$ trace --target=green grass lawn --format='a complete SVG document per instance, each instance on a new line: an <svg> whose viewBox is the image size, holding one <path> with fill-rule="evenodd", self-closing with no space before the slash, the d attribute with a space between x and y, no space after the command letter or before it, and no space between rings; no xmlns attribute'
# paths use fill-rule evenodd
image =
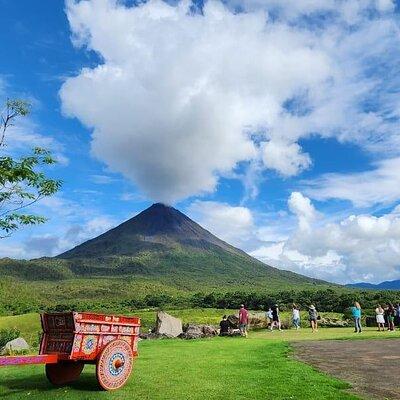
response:
<svg viewBox="0 0 400 400"><path fill-rule="evenodd" d="M358 399L347 392L348 384L321 373L309 366L293 359L291 355L290 342L298 340L388 338L399 337L400 333L378 332L373 328L368 328L361 334L354 334L351 328L325 328L314 334L307 327L297 331L293 330L268 332L264 330L251 332L248 339L238 338L217 338L193 341L171 340L141 341L139 345L140 354L135 364L134 373L126 386L116 392L109 393L99 391L96 384L94 366L86 365L80 380L70 386L55 389L48 383L42 366L9 367L0 369L0 398L9 399L115 399L150 400L241 399ZM21 316L0 318L0 328L16 326L26 335L34 335L39 328L38 314L28 314ZM197 322L210 322L210 318L218 319L222 310L208 310L199 311L187 310L180 310L180 314L174 313L184 319L193 319ZM154 311L149 311L149 320Z"/></svg>
<svg viewBox="0 0 400 400"><path fill-rule="evenodd" d="M176 340L144 341L140 342L140 355L136 362L134 373L126 386L114 393L99 392L96 385L93 366L86 366L80 380L71 386L60 388L53 388L46 380L42 366L12 367L0 369L0 397L8 399L118 399L165 400L224 399L228 398L237 399L355 399L358 398L343 391L348 385L318 372L306 365L291 359L289 344L282 341L278 342L265 339L258 334L248 339L236 338L215 338L210 340L188 341Z"/></svg>

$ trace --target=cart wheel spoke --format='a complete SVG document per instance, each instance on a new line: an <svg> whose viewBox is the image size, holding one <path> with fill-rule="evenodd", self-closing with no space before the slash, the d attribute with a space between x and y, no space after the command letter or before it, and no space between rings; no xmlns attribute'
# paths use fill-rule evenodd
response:
<svg viewBox="0 0 400 400"><path fill-rule="evenodd" d="M127 381L131 373L133 365L133 355L131 347L126 341L118 339L109 343L102 351L97 361L96 368L96 374L99 385L105 390L114 390L123 386Z"/></svg>

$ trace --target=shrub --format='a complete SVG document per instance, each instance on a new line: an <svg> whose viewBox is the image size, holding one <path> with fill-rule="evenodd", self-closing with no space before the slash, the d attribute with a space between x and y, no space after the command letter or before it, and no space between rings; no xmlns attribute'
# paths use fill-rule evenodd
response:
<svg viewBox="0 0 400 400"><path fill-rule="evenodd" d="M0 330L0 348L4 347L8 342L19 337L20 335L20 331L16 328L12 328L8 329L4 329Z"/></svg>

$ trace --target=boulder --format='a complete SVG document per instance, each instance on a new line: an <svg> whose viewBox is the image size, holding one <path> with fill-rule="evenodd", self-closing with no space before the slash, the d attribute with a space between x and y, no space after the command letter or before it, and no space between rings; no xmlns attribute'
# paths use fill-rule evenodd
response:
<svg viewBox="0 0 400 400"><path fill-rule="evenodd" d="M163 334L158 334L154 332L150 332L148 333L140 333L139 338L143 340L147 340L162 339L166 339L169 337Z"/></svg>
<svg viewBox="0 0 400 400"><path fill-rule="evenodd" d="M349 322L349 321L336 318L332 318L327 317L323 318L320 318L320 320L318 320L318 325L322 327L346 327L350 325Z"/></svg>
<svg viewBox="0 0 400 400"><path fill-rule="evenodd" d="M179 336L183 339L198 339L203 337L203 331L201 326L200 325L188 324L185 330L186 331Z"/></svg>
<svg viewBox="0 0 400 400"><path fill-rule="evenodd" d="M257 316L251 315L250 313L249 318L249 325L253 328L264 328L267 326L267 322L266 319L262 319Z"/></svg>
<svg viewBox="0 0 400 400"><path fill-rule="evenodd" d="M181 320L170 315L162 311L157 313L156 324L156 328L155 333L159 335L163 335L170 338L174 338L179 336L183 332L182 327L182 322Z"/></svg>
<svg viewBox="0 0 400 400"><path fill-rule="evenodd" d="M29 350L29 346L25 339L21 337L12 340L6 343L4 347L2 348L0 353L3 355L9 355L15 353L17 353Z"/></svg>
<svg viewBox="0 0 400 400"><path fill-rule="evenodd" d="M209 337L218 335L218 332L216 328L210 325L203 325L202 329L205 337Z"/></svg>
<svg viewBox="0 0 400 400"><path fill-rule="evenodd" d="M227 318L227 319L229 323L231 328L234 329L238 329L239 325L239 320L238 316L234 315L229 315Z"/></svg>
<svg viewBox="0 0 400 400"><path fill-rule="evenodd" d="M219 333L218 332L216 328L210 325L201 325L189 324L185 326L184 332L179 336L183 339L196 339L215 336Z"/></svg>

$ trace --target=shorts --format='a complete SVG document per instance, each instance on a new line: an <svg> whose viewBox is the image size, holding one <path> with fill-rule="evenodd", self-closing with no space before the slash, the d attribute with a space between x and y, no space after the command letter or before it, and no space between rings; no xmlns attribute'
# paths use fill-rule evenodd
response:
<svg viewBox="0 0 400 400"><path fill-rule="evenodd" d="M388 316L388 320L389 322L393 322L394 320L394 316Z"/></svg>
<svg viewBox="0 0 400 400"><path fill-rule="evenodd" d="M312 322L317 322L317 318L309 318L309 321Z"/></svg>
<svg viewBox="0 0 400 400"><path fill-rule="evenodd" d="M239 324L239 329L242 331L247 329L247 324Z"/></svg>
<svg viewBox="0 0 400 400"><path fill-rule="evenodd" d="M272 320L274 321L272 322L279 322L279 317L277 316L273 316Z"/></svg>
<svg viewBox="0 0 400 400"><path fill-rule="evenodd" d="M384 324L385 322L384 316L382 315L377 315L376 318L377 323L380 324Z"/></svg>

